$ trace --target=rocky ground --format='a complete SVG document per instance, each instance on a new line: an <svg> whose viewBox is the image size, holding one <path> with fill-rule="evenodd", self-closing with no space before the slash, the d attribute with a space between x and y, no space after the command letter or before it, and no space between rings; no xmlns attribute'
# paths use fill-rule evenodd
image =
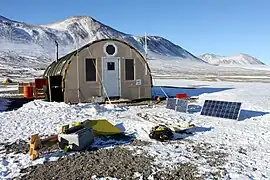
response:
<svg viewBox="0 0 270 180"><path fill-rule="evenodd" d="M26 168L21 170L22 176L17 178L18 179L38 180L39 179L92 179L106 177L113 177L119 179L139 179L143 174L143 179L148 179L148 177L152 177L152 179L173 179L194 180L208 178L212 179L216 178L220 178L220 174L203 174L199 173L198 166L192 163L178 164L172 168L162 167L153 162L156 160L145 151L142 153L137 153L136 148L141 150L152 143L138 140L134 140L129 144L120 145L114 148L104 148L87 150L67 156L63 156L57 161L49 162ZM226 161L227 154L217 151L209 151L212 145L203 143L199 144L190 141L190 151L198 155L198 159L203 157L211 167L219 166L225 163ZM2 144L5 148L6 153L28 153L28 146L26 141L19 141L12 144ZM49 150L53 151L58 149L58 146L52 146ZM180 143L176 141L177 142L164 142L164 144L169 143ZM135 148L129 148L127 147L137 147Z"/></svg>

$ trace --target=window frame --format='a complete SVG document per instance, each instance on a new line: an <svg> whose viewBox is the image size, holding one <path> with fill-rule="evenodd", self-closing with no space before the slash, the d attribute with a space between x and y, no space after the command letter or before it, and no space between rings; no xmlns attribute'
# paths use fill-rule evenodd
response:
<svg viewBox="0 0 270 180"><path fill-rule="evenodd" d="M115 44L112 42L108 42L104 44L103 49L104 54L108 57L112 57L116 55L118 53L118 49L116 45L117 44ZM111 55L107 53L106 49L108 45L110 45L114 46L115 50L114 54Z"/></svg>
<svg viewBox="0 0 270 180"><path fill-rule="evenodd" d="M134 81L136 79L135 76L135 60L132 58L125 58L125 68L124 66L125 70L125 81ZM133 79L127 79L127 73L129 72L127 66L127 61L130 61L128 60L132 60L133 64L132 62L133 66L132 65L133 69Z"/></svg>
<svg viewBox="0 0 270 180"><path fill-rule="evenodd" d="M107 71L115 71L116 70L115 65L116 67L115 62L107 62ZM109 63L112 63L112 66L109 66ZM112 69L108 67L113 67L113 69Z"/></svg>
<svg viewBox="0 0 270 180"><path fill-rule="evenodd" d="M85 74L84 78L85 76L85 80L87 83L96 82L97 82L97 59L96 58L92 58L88 57L89 58L85 58L84 66L85 66L84 70ZM95 80L88 80L87 71L87 66L88 68L87 64L87 60L88 62L90 59L93 65L94 65L95 73L94 73L91 75L95 74Z"/></svg>
<svg viewBox="0 0 270 180"><path fill-rule="evenodd" d="M107 44L107 46L105 48L106 53L110 56L113 56L115 54L116 50L115 46L111 44ZM108 50L111 50L107 48L112 47L113 49L113 53L108 52Z"/></svg>

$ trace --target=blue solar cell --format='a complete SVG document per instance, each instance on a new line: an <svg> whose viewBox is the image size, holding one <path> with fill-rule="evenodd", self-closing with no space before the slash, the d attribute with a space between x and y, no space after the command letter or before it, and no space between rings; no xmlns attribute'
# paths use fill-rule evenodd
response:
<svg viewBox="0 0 270 180"><path fill-rule="evenodd" d="M243 103L239 102L235 102L221 101L208 100L207 101L206 99L201 112L201 115L218 117L220 118L237 119L240 111L241 105Z"/></svg>

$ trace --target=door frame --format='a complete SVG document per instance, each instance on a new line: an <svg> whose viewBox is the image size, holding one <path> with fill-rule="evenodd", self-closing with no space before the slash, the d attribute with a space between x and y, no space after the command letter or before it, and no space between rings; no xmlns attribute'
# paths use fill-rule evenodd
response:
<svg viewBox="0 0 270 180"><path fill-rule="evenodd" d="M102 93L105 98L106 98L106 95L104 91L105 86L103 86L104 84L104 71L105 73L104 67L104 63L105 59L114 59L118 61L118 92L119 96L118 96L120 99L121 95L121 59L120 57L116 57L112 56L113 57L104 56L106 57L102 57L101 60L102 61L101 64L102 77L101 78L102 82L101 87L102 85L102 92L104 93Z"/></svg>

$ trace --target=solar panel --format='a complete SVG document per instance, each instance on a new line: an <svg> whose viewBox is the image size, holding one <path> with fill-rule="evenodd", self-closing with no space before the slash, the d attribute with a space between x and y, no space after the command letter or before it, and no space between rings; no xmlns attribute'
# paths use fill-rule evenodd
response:
<svg viewBox="0 0 270 180"><path fill-rule="evenodd" d="M188 101L184 100L182 100L174 98L169 98L168 97L167 102L166 108L174 110L180 112L184 112L186 113L188 106Z"/></svg>
<svg viewBox="0 0 270 180"><path fill-rule="evenodd" d="M182 112L186 113L187 111L188 105L188 101L184 100L181 100L177 99L176 104L175 111Z"/></svg>
<svg viewBox="0 0 270 180"><path fill-rule="evenodd" d="M166 108L175 110L176 103L176 99L174 98L167 98L167 101Z"/></svg>
<svg viewBox="0 0 270 180"><path fill-rule="evenodd" d="M237 120L239 116L241 106L241 102L233 102L221 101L209 100L205 100L203 107L201 111L201 115L208 116L210 116L222 118L233 119Z"/></svg>

